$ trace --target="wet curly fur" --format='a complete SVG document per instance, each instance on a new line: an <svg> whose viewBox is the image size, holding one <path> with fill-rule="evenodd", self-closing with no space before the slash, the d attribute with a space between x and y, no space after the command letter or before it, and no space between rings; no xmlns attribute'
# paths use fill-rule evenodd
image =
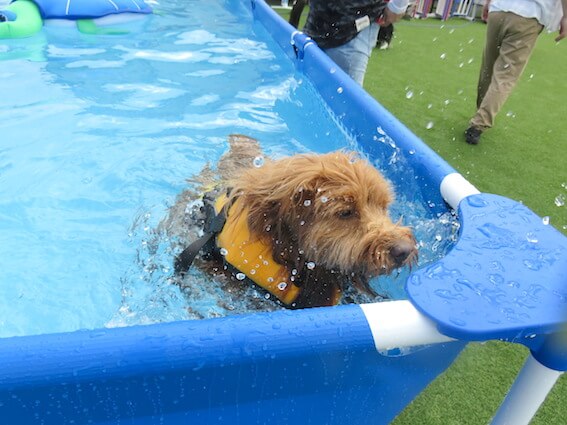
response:
<svg viewBox="0 0 567 425"><path fill-rule="evenodd" d="M393 199L392 189L381 173L356 153L339 151L323 154L301 154L275 160L266 159L262 167L253 167L253 160L262 153L256 140L240 135L230 135L230 150L219 162L214 180L232 188L230 197L241 200L231 209L230 214L247 214L247 221L251 235L271 247L274 260L284 266L290 272L294 270L296 285L301 287L301 294L292 307L308 307L330 305L335 288L343 289L348 283L369 294L374 292L367 283L371 277L391 273L395 268L413 264L417 259L416 243L410 228L391 221L387 210ZM214 173L209 170L200 174L199 181L204 186L210 183Z"/></svg>

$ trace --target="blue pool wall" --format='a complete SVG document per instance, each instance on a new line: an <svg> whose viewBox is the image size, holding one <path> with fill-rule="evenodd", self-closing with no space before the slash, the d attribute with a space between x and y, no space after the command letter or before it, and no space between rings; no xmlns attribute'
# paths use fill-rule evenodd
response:
<svg viewBox="0 0 567 425"><path fill-rule="evenodd" d="M377 353L369 326L359 305L264 313L225 318L35 336L0 339L0 415L3 424L121 423L152 424L190 423L195 424L226 423L246 424L277 423L343 424L349 421L362 424L387 424L433 379L446 368L464 346L458 342L442 344L419 350L410 355L386 357Z"/></svg>
<svg viewBox="0 0 567 425"><path fill-rule="evenodd" d="M461 342L445 343L405 352L378 353L365 315L359 306L352 305L296 311L281 311L217 319L0 339L0 416L2 424L121 423L143 424L158 423L279 423L342 424L353 421L362 424L387 424L440 373L448 367L465 345ZM371 158L390 157L396 149L409 152L414 169L408 176L421 182L428 195L438 197L440 180L453 170L393 117L337 69L332 74L328 71L335 66L313 45L296 43L298 54L291 43L292 30L262 1L228 2L231 7L250 7L257 21L263 24L301 72L312 81L336 117ZM378 126L396 145L375 140ZM440 201L439 208L448 208Z"/></svg>
<svg viewBox="0 0 567 425"><path fill-rule="evenodd" d="M407 180L411 180L409 187L421 190L422 198L431 201L429 205L435 205L433 212L442 213L448 209L440 193L440 184L446 176L456 171L378 102L362 89L318 48L312 40L278 17L275 11L262 0L245 0L250 2L255 19L263 23L265 28L303 75L307 76L329 108L344 128L357 142L359 147L369 158L380 164L388 164L393 155L397 155L402 163L397 173L386 170L389 179L399 188L406 186Z"/></svg>

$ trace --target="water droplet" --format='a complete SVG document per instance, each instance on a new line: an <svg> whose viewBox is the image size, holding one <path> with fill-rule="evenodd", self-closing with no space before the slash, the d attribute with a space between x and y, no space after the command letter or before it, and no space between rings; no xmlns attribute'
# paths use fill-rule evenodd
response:
<svg viewBox="0 0 567 425"><path fill-rule="evenodd" d="M470 58L467 62L469 64L471 64L474 60L474 58Z"/></svg>
<svg viewBox="0 0 567 425"><path fill-rule="evenodd" d="M311 200L305 200L304 202L304 206L308 207L309 206L311 205Z"/></svg>
<svg viewBox="0 0 567 425"><path fill-rule="evenodd" d="M314 262L308 262L306 265L308 269L313 270L315 267L316 266Z"/></svg>
<svg viewBox="0 0 567 425"><path fill-rule="evenodd" d="M414 155L416 151L412 149L410 149L409 152L410 155Z"/></svg>
<svg viewBox="0 0 567 425"><path fill-rule="evenodd" d="M449 34L450 34L454 33L455 29L451 29L449 32Z"/></svg>
<svg viewBox="0 0 567 425"><path fill-rule="evenodd" d="M506 63L507 64L504 64L503 68L506 69L510 67L510 64Z"/></svg>
<svg viewBox="0 0 567 425"><path fill-rule="evenodd" d="M439 38L435 37L431 40L434 42L438 40L438 39Z"/></svg>
<svg viewBox="0 0 567 425"><path fill-rule="evenodd" d="M550 221L550 217L548 216L544 216L542 219L542 223L545 225L549 225Z"/></svg>
<svg viewBox="0 0 567 425"><path fill-rule="evenodd" d="M270 299L270 294L268 293L267 292L264 296L265 299Z"/></svg>
<svg viewBox="0 0 567 425"><path fill-rule="evenodd" d="M380 127L377 127L376 131L381 135L384 135L385 137L386 134L384 130Z"/></svg>
<svg viewBox="0 0 567 425"><path fill-rule="evenodd" d="M320 200L322 203L326 203L328 202L328 198L325 196L321 196Z"/></svg>
<svg viewBox="0 0 567 425"><path fill-rule="evenodd" d="M254 158L253 163L254 167L259 168L263 166L265 161L264 162L264 157L260 156Z"/></svg>
<svg viewBox="0 0 567 425"><path fill-rule="evenodd" d="M406 94L406 98L409 99L411 99L412 98L414 94L413 91L409 90Z"/></svg>
<svg viewBox="0 0 567 425"><path fill-rule="evenodd" d="M255 269L251 269L250 272L251 275L253 275L257 272L256 271Z"/></svg>
<svg viewBox="0 0 567 425"><path fill-rule="evenodd" d="M431 103L427 105L427 109L431 109L433 105Z"/></svg>
<svg viewBox="0 0 567 425"><path fill-rule="evenodd" d="M282 291L286 289L287 285L287 283L285 282L280 282L279 284L278 282L277 288Z"/></svg>
<svg viewBox="0 0 567 425"><path fill-rule="evenodd" d="M516 116L514 112L510 111L509 110L506 114L507 118L508 117L516 118L514 117Z"/></svg>
<svg viewBox="0 0 567 425"><path fill-rule="evenodd" d="M470 44L474 42L474 38L470 38L472 39L469 39L468 44Z"/></svg>
<svg viewBox="0 0 567 425"><path fill-rule="evenodd" d="M221 248L219 251L222 256L224 256L228 255L228 250L224 248Z"/></svg>
<svg viewBox="0 0 567 425"><path fill-rule="evenodd" d="M332 67L329 72L331 73L329 74L334 74L336 72L336 68L334 67Z"/></svg>
<svg viewBox="0 0 567 425"><path fill-rule="evenodd" d="M448 99L447 98L444 102L445 105L449 105L450 104L450 100Z"/></svg>
<svg viewBox="0 0 567 425"><path fill-rule="evenodd" d="M538 239L536 235L530 232L526 234L526 239L531 243L538 243Z"/></svg>
<svg viewBox="0 0 567 425"><path fill-rule="evenodd" d="M459 68L463 68L464 64L462 61L459 65Z"/></svg>
<svg viewBox="0 0 567 425"><path fill-rule="evenodd" d="M446 58L446 54L444 53L443 52L440 56L440 59L444 60Z"/></svg>
<svg viewBox="0 0 567 425"><path fill-rule="evenodd" d="M434 123L431 121L429 121L426 125L426 129L430 129L434 127Z"/></svg>
<svg viewBox="0 0 567 425"><path fill-rule="evenodd" d="M245 279L246 277L244 273L237 273L235 277L236 277L236 279L241 281Z"/></svg>
<svg viewBox="0 0 567 425"><path fill-rule="evenodd" d="M343 93L343 89L344 90L342 87L338 87L337 89L337 93L339 93L339 94Z"/></svg>
<svg viewBox="0 0 567 425"><path fill-rule="evenodd" d="M561 207L565 205L565 196L561 194L555 198L554 202L556 206Z"/></svg>

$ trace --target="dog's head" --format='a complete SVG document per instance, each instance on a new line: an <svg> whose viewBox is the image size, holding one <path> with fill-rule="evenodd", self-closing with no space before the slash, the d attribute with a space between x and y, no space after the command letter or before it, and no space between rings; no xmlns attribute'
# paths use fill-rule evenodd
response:
<svg viewBox="0 0 567 425"><path fill-rule="evenodd" d="M322 155L298 155L266 163L262 167L249 170L233 183L233 196L238 196L243 202L239 203L248 215L248 224L252 235L273 245L274 260L291 267L300 268L307 264L336 271L346 275L367 277L390 273L396 268L415 262L417 258L416 242L410 229L392 221L388 214L388 208L394 197L388 181L372 166L354 153L334 152Z"/></svg>

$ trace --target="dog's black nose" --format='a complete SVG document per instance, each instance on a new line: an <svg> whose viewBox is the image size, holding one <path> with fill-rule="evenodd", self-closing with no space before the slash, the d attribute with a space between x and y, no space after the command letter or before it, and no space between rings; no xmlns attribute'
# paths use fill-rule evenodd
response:
<svg viewBox="0 0 567 425"><path fill-rule="evenodd" d="M394 244L390 250L390 256L397 267L401 266L408 258L412 254L415 249L415 245L407 240L399 240Z"/></svg>

